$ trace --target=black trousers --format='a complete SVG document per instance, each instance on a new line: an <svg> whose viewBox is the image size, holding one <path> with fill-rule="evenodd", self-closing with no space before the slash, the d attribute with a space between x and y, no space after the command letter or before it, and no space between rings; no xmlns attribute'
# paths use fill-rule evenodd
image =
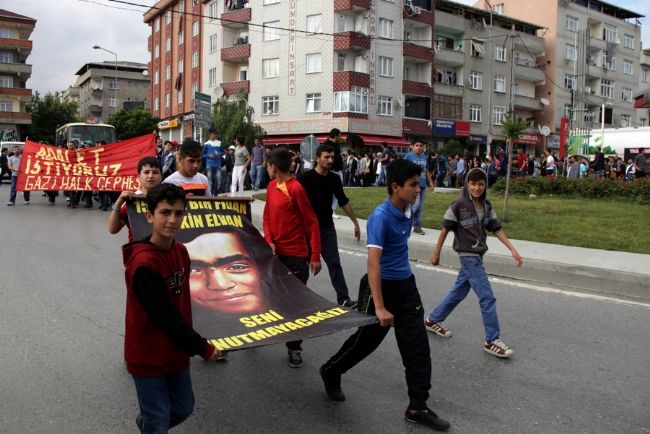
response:
<svg viewBox="0 0 650 434"><path fill-rule="evenodd" d="M309 276L309 269L308 258L303 257L280 255L278 253L278 258L289 270L292 273L304 284L306 284ZM286 343L286 347L290 350L302 350L301 346L302 340L292 341Z"/></svg>
<svg viewBox="0 0 650 434"><path fill-rule="evenodd" d="M393 314L395 334L402 361L404 366L410 402L409 407L416 409L424 408L429 397L429 391L431 387L431 363L428 337L424 324L424 312L414 275L404 280L382 280L382 293L386 309ZM342 374L346 372L372 353L383 340L389 331L391 327L381 327L378 323L359 328L353 335L348 338L338 352L328 360L324 369L332 369L336 372ZM370 300L370 306L373 314L372 300Z"/></svg>

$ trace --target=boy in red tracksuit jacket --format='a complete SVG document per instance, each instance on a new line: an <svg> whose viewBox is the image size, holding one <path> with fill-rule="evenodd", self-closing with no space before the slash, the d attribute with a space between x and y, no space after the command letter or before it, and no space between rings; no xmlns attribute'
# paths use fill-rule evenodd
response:
<svg viewBox="0 0 650 434"><path fill-rule="evenodd" d="M184 421L193 412L194 400L189 370L189 357L197 354L207 360L217 360L223 356L217 349L193 330L189 284L190 260L186 248L174 239L182 223L186 201L184 191L173 184L162 184L148 190L146 219L152 226L152 234L149 238L122 246L127 291L124 352L128 372L133 376L141 412L135 422L142 433L165 432Z"/></svg>

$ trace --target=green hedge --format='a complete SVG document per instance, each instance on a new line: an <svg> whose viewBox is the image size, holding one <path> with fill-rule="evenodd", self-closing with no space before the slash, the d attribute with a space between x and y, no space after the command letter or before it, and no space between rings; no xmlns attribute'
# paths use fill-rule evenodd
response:
<svg viewBox="0 0 650 434"><path fill-rule="evenodd" d="M520 196L537 195L560 195L586 198L629 199L641 203L650 203L650 178L634 181L613 180L605 179L600 180L588 178L578 180L561 177L552 180L540 177L530 178L511 178L510 190L511 194ZM492 187L492 191L503 193L505 189L505 178L500 178Z"/></svg>

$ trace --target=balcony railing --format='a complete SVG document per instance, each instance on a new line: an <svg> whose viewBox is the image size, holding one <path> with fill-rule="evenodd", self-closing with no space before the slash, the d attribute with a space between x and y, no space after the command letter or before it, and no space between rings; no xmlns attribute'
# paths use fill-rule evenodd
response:
<svg viewBox="0 0 650 434"><path fill-rule="evenodd" d="M11 87L7 88L0 87L0 95L12 96L21 97L26 97L31 98L32 94L32 89L20 88L15 88Z"/></svg>
<svg viewBox="0 0 650 434"><path fill-rule="evenodd" d="M241 8L236 10L224 12L220 18L220 22L223 27L239 28L244 27L251 21L251 8Z"/></svg>
<svg viewBox="0 0 650 434"><path fill-rule="evenodd" d="M244 81L227 82L221 83L221 87L223 88L225 96L230 96L235 94L242 90L246 93L250 92L250 80L242 80Z"/></svg>
<svg viewBox="0 0 650 434"><path fill-rule="evenodd" d="M363 9L368 10L371 8L372 2L371 0L334 0L334 11L339 12L351 10L356 9Z"/></svg>
<svg viewBox="0 0 650 434"><path fill-rule="evenodd" d="M221 49L221 61L242 61L249 58L251 54L251 45L249 44L234 45L236 46Z"/></svg>
<svg viewBox="0 0 650 434"><path fill-rule="evenodd" d="M29 76L32 72L32 65L23 63L0 63L0 74L5 73L16 74L21 75L25 75Z"/></svg>
<svg viewBox="0 0 650 434"><path fill-rule="evenodd" d="M333 73L333 91L346 91L350 90L352 86L357 86L367 88L370 86L370 75L366 73L359 72L353 71L337 71Z"/></svg>
<svg viewBox="0 0 650 434"><path fill-rule="evenodd" d="M32 50L32 41L27 39L2 38L0 38L0 47L6 48L19 49L23 49Z"/></svg>
<svg viewBox="0 0 650 434"><path fill-rule="evenodd" d="M0 122L6 123L27 124L31 124L31 113L27 112L6 112L0 111Z"/></svg>
<svg viewBox="0 0 650 434"><path fill-rule="evenodd" d="M369 50L371 45L371 40L369 36L358 32L343 32L334 34L334 51L355 50Z"/></svg>
<svg viewBox="0 0 650 434"><path fill-rule="evenodd" d="M465 52L458 50L453 50L442 48L436 50L435 55L435 64L442 64L450 66L460 66L464 65L465 61Z"/></svg>
<svg viewBox="0 0 650 434"><path fill-rule="evenodd" d="M433 48L419 45L409 42L403 42L403 56L406 58L413 58L433 62L434 58Z"/></svg>
<svg viewBox="0 0 650 434"><path fill-rule="evenodd" d="M402 80L402 94L415 95L430 97L432 96L432 87L427 83L418 82L409 80Z"/></svg>

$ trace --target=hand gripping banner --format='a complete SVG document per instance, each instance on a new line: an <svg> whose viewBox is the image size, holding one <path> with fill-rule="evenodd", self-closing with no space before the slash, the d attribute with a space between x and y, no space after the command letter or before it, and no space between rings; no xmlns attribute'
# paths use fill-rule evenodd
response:
<svg viewBox="0 0 650 434"><path fill-rule="evenodd" d="M30 191L34 190L55 191L63 190L72 191L133 191L139 188L137 164L144 156L156 156L156 141L154 133L102 146L93 146L78 150L72 150L45 145L27 140L24 146L17 183L17 191Z"/></svg>
<svg viewBox="0 0 650 434"><path fill-rule="evenodd" d="M181 229L176 238L187 247L191 261L190 281L193 315L193 327L219 349L229 351L316 337L377 322L375 317L349 310L319 296L304 285L280 262L251 221L250 198L190 198ZM146 205L143 200L136 200L128 204L128 216L135 240L149 236L151 229L144 216Z"/></svg>

